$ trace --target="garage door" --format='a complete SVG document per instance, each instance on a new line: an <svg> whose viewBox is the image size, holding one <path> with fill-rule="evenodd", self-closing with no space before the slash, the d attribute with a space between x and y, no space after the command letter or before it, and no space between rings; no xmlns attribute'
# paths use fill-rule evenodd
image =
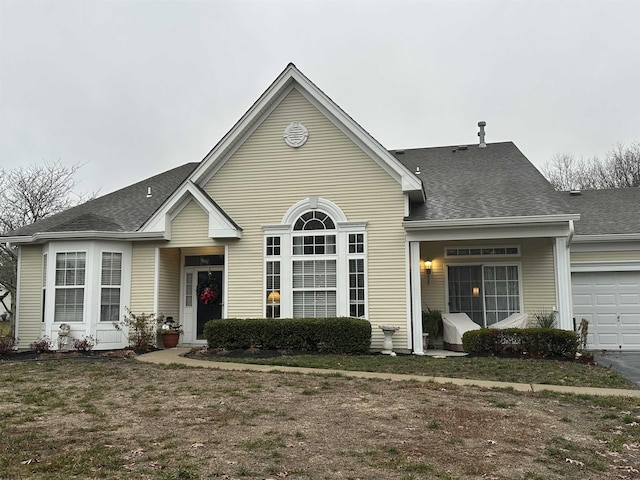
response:
<svg viewBox="0 0 640 480"><path fill-rule="evenodd" d="M578 324L583 317L589 321L589 331L588 342L589 348L613 350L640 350L640 272L581 272L572 274L573 313Z"/></svg>

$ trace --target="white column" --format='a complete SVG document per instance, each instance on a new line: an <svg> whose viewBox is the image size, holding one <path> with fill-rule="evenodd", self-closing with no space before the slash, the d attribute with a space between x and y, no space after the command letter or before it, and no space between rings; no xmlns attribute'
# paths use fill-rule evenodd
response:
<svg viewBox="0 0 640 480"><path fill-rule="evenodd" d="M570 256L567 238L563 237L556 237L554 245L554 258L555 272L557 309L559 313L558 328L569 330L573 330L572 296L570 266Z"/></svg>
<svg viewBox="0 0 640 480"><path fill-rule="evenodd" d="M422 312L421 289L420 266L420 242L409 242L410 252L410 286L412 322L413 332L412 338L413 348L413 353L417 355L424 355L422 335Z"/></svg>

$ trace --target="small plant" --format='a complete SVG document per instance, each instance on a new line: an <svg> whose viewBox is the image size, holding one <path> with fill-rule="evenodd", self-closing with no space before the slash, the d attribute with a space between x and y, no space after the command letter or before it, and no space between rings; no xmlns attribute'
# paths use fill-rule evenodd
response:
<svg viewBox="0 0 640 480"><path fill-rule="evenodd" d="M429 333L430 338L434 338L438 336L442 330L442 322L441 311L436 309L431 309L427 306L425 306L422 311L422 323L423 333Z"/></svg>
<svg viewBox="0 0 640 480"><path fill-rule="evenodd" d="M550 312L546 310L542 309L542 310L532 312L531 314L535 319L535 323L538 328L543 328L547 329L552 328L556 328L556 312L552 311Z"/></svg>
<svg viewBox="0 0 640 480"><path fill-rule="evenodd" d="M587 319L582 318L578 329L579 339L579 347L582 352L586 349L589 323Z"/></svg>
<svg viewBox="0 0 640 480"><path fill-rule="evenodd" d="M129 330L128 338L130 346L136 350L143 351L152 350L155 346L157 325L165 320L163 314L157 315L153 313L149 314L142 313L140 314L135 314L126 308L127 315L119 322L113 322L113 326L121 332L126 326Z"/></svg>
<svg viewBox="0 0 640 480"><path fill-rule="evenodd" d="M18 339L12 336L0 336L0 357L9 356L13 351Z"/></svg>
<svg viewBox="0 0 640 480"><path fill-rule="evenodd" d="M51 340L48 336L45 336L31 343L30 346L31 351L35 353L48 353L52 352L53 344Z"/></svg>
<svg viewBox="0 0 640 480"><path fill-rule="evenodd" d="M183 334L182 325L176 324L172 317L168 317L163 323L159 323L158 328L158 332L163 335L170 334Z"/></svg>
<svg viewBox="0 0 640 480"><path fill-rule="evenodd" d="M87 352L91 351L98 342L93 336L89 335L90 336L84 336L80 339L73 339L73 349L79 352Z"/></svg>

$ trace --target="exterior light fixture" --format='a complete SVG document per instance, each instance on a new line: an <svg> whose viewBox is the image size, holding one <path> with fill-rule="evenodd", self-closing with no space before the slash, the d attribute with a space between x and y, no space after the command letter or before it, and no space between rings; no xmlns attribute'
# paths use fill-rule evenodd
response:
<svg viewBox="0 0 640 480"><path fill-rule="evenodd" d="M479 295L479 287L473 287L472 290L472 294L474 297L478 297Z"/></svg>
<svg viewBox="0 0 640 480"><path fill-rule="evenodd" d="M424 263L424 267L427 278L427 283L431 282L430 281L430 277L432 272L432 262L431 260L427 260L422 263Z"/></svg>

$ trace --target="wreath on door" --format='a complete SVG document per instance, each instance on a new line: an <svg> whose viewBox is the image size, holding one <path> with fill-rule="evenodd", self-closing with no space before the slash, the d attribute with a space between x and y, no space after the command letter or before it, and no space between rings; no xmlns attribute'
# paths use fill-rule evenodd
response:
<svg viewBox="0 0 640 480"><path fill-rule="evenodd" d="M210 272L209 272L208 276L202 281L198 284L197 289L197 295L200 302L204 304L208 304L215 301L219 296L220 291L218 283L214 279Z"/></svg>

